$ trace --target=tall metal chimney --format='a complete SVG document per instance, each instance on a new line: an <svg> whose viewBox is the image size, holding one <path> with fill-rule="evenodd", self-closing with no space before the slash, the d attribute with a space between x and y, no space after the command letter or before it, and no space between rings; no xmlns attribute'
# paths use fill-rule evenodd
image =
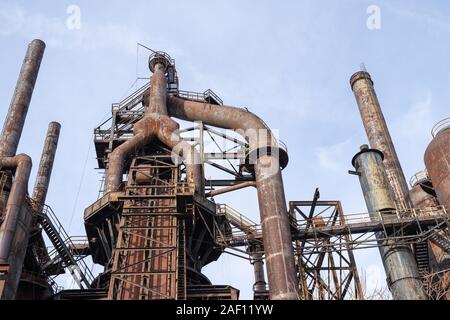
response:
<svg viewBox="0 0 450 320"><path fill-rule="evenodd" d="M365 71L360 71L353 74L350 80L351 87L354 93L371 148L378 149L384 154L384 164L388 178L394 192L395 202L398 208L407 208L411 207L411 202L409 196L409 189L404 175L386 123L376 94L370 74L363 69Z"/></svg>
<svg viewBox="0 0 450 320"><path fill-rule="evenodd" d="M45 44L42 40L36 39L29 44L22 66L15 90L5 121L0 140L0 157L13 157L16 153L17 149L22 132L25 120L35 84L43 55L45 48Z"/></svg>
<svg viewBox="0 0 450 320"><path fill-rule="evenodd" d="M370 217L373 220L379 221L381 216L383 220L397 219L395 212L395 201L383 163L383 153L375 149L369 149L367 145L363 145L360 152L353 157L352 163L358 173L361 186ZM394 300L426 300L427 297L422 286L417 265L411 248L407 245L403 245L397 244L393 241L385 238L387 237L381 232L374 234L379 241L379 248L387 278L388 285Z"/></svg>
<svg viewBox="0 0 450 320"><path fill-rule="evenodd" d="M6 169L11 170L14 174L2 222L0 226L0 299L14 299L19 282L28 243L28 239L32 218L31 212L24 206L32 164L31 158L27 155L23 154L16 155L16 153L39 69L45 48L44 42L36 39L29 44L21 69L12 100L5 121L0 139L0 166L2 170Z"/></svg>
<svg viewBox="0 0 450 320"><path fill-rule="evenodd" d="M58 143L61 125L57 122L50 122L48 128L41 157L37 175L32 197L34 201L35 208L33 208L39 212L42 211L45 202L49 184Z"/></svg>

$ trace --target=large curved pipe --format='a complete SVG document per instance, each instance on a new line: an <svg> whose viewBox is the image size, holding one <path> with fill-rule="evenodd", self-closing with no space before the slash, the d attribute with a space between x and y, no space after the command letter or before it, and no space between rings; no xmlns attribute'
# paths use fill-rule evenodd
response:
<svg viewBox="0 0 450 320"><path fill-rule="evenodd" d="M15 170L14 178L11 189L6 206L4 220L0 227L0 264L7 264L12 242L14 237L17 225L19 214L25 199L30 174L32 165L32 160L28 155L20 154L13 157L8 157L0 158L0 167L3 169L11 169Z"/></svg>
<svg viewBox="0 0 450 320"><path fill-rule="evenodd" d="M297 290L297 281L295 269L292 242L282 179L278 158L276 156L276 142L272 135L270 130L262 120L252 113L235 107L215 105L186 100L172 96L167 96L168 115L187 121L201 121L206 124L218 127L235 130L247 140L251 151L260 151L254 163L257 190L264 244L270 293L270 299L298 299Z"/></svg>
<svg viewBox="0 0 450 320"><path fill-rule="evenodd" d="M133 137L121 145L114 149L108 158L109 162L109 166L106 178L106 192L117 191L120 189L125 162L130 155L156 138L172 149L175 156L181 156L184 160L186 164L187 178L188 183L192 183L196 192L203 193L203 177L202 168L199 155L191 145L181 139L177 132L179 125L167 115L166 99L167 93L167 81L165 75L166 66L161 63L157 63L154 67L154 73L151 79L150 95L147 104L146 115L133 126Z"/></svg>

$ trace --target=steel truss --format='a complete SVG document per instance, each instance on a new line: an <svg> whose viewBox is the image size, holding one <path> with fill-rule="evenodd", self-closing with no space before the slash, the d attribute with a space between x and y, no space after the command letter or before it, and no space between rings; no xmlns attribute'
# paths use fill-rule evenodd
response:
<svg viewBox="0 0 450 320"><path fill-rule="evenodd" d="M179 168L171 163L170 155L161 157L135 157L130 168L128 181L125 191L124 202L119 229L118 240L114 251L112 271L108 298L113 300L130 299L185 299L186 295L185 241L183 215L177 208L177 195L188 192L189 187L179 182L180 174Z"/></svg>

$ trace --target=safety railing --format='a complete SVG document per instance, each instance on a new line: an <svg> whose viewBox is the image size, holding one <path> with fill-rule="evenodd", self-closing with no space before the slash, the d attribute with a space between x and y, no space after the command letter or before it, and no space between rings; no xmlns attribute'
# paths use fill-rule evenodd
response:
<svg viewBox="0 0 450 320"><path fill-rule="evenodd" d="M52 226L53 232L57 232L58 237L62 240L62 246L61 250L65 250L68 255L71 261L71 265L67 266L70 270L70 272L74 279L81 288L84 288L80 281L83 281L86 288L88 288L90 284L95 278L90 269L83 259L76 260L72 255L69 248L71 247L75 247L75 244L65 230L53 211L49 206L45 205L41 214L40 214L42 218L47 220L50 224ZM62 254L59 251L58 254ZM54 249L56 252L57 248ZM54 254L54 258L56 257Z"/></svg>
<svg viewBox="0 0 450 320"><path fill-rule="evenodd" d="M429 180L429 178L427 170L426 169L422 171L420 171L418 172L411 177L409 181L410 186L412 187L416 185L425 181Z"/></svg>
<svg viewBox="0 0 450 320"><path fill-rule="evenodd" d="M436 137L437 134L443 130L449 128L450 126L450 117L448 117L436 123L433 127L431 131L433 138Z"/></svg>
<svg viewBox="0 0 450 320"><path fill-rule="evenodd" d="M441 219L450 219L449 214L444 206L438 206L421 209L415 209L395 210L379 212L349 214L341 217L316 217L306 220L296 220L294 224L298 232L313 231L319 233L338 227L342 226L350 228L354 226L367 224L374 225L378 224L383 226L383 228L391 224L407 224L413 222L419 223L424 220L435 219L437 224ZM217 243L224 244L231 242L235 242L239 243L245 241L262 237L262 228L258 223L252 226L253 233L245 232L236 228L232 230L231 234L226 235L218 234L216 238Z"/></svg>

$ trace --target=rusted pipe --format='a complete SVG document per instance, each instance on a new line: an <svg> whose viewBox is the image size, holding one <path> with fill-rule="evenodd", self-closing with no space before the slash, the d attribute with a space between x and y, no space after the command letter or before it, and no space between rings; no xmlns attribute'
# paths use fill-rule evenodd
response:
<svg viewBox="0 0 450 320"><path fill-rule="evenodd" d="M213 190L207 193L206 196L209 197L213 197L222 194L238 190L243 188L250 187L254 187L256 186L256 182L252 181L246 181L248 182L243 182L232 186L221 188L217 190Z"/></svg>
<svg viewBox="0 0 450 320"><path fill-rule="evenodd" d="M6 157L0 158L0 169L8 169L15 170L13 182L7 203L3 222L0 227L0 264L7 264L10 252L11 246L17 226L18 217L26 196L29 178L32 165L32 160L28 155L20 154L13 157Z"/></svg>
<svg viewBox="0 0 450 320"><path fill-rule="evenodd" d="M353 157L352 162L355 169L358 174L368 211L371 219L376 221L397 219L397 215L391 213L395 208L395 202L393 194L383 163L383 155L381 151L374 149L369 149L367 145L363 145L360 152ZM379 248L387 278L388 285L394 300L426 300L427 297L422 286L418 269L412 250L408 245L397 244L394 240L389 240L389 234L385 235L382 231L374 234L379 241Z"/></svg>
<svg viewBox="0 0 450 320"><path fill-rule="evenodd" d="M29 44L21 69L20 73L5 121L0 139L0 157L13 157L16 153L27 113L41 62L45 48L45 44L42 40L35 39Z"/></svg>
<svg viewBox="0 0 450 320"><path fill-rule="evenodd" d="M34 210L41 212L45 203L54 161L59 138L60 131L61 125L57 122L50 122L48 128L41 157L37 175L32 197L34 201Z"/></svg>
<svg viewBox="0 0 450 320"><path fill-rule="evenodd" d="M384 164L388 178L393 190L397 207L405 209L411 207L411 202L409 196L409 189L402 169L392 140L377 97L370 74L365 71L359 71L352 75L350 81L351 87L354 93L365 129L371 148L380 150L385 155Z"/></svg>
<svg viewBox="0 0 450 320"><path fill-rule="evenodd" d="M166 99L167 91L167 82L165 74L166 65L158 62L151 68L154 72L151 78L151 82L150 95L147 103L145 116L134 125L133 130L133 137L121 145L114 149L108 158L109 164L106 180L106 192L117 191L120 187L126 159L134 152L143 147L155 138L157 138L166 145L171 148L175 156L183 157L186 164L187 178L188 183L192 183L198 193L203 194L203 176L202 167L199 155L191 145L181 139L177 132L179 125L167 115Z"/></svg>
<svg viewBox="0 0 450 320"><path fill-rule="evenodd" d="M215 105L191 101L168 95L168 112L170 116L189 121L201 121L208 125L235 130L247 140L250 147L250 153L256 156L253 158L255 170L256 183L263 235L270 294L270 299L298 299L297 290L297 281L295 269L291 235L279 162L276 142L272 135L270 130L261 119L252 113L235 107Z"/></svg>

